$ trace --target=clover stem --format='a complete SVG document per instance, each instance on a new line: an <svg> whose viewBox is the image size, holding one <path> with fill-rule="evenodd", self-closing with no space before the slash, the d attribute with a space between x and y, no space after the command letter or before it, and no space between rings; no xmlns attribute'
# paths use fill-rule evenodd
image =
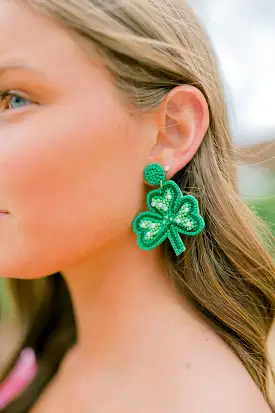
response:
<svg viewBox="0 0 275 413"><path fill-rule="evenodd" d="M168 237L171 244L176 254L176 255L180 255L181 253L185 251L185 246L178 232L174 226L171 226L169 229L168 233Z"/></svg>

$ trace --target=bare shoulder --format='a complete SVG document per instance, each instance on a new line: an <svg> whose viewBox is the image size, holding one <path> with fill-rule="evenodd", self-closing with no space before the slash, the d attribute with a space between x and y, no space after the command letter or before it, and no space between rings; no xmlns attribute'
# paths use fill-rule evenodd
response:
<svg viewBox="0 0 275 413"><path fill-rule="evenodd" d="M195 340L194 346L190 349L188 356L189 360L186 366L186 370L183 393L184 399L184 408L190 413L233 413L272 413L262 394L239 359L221 339L214 337L209 337L205 340Z"/></svg>

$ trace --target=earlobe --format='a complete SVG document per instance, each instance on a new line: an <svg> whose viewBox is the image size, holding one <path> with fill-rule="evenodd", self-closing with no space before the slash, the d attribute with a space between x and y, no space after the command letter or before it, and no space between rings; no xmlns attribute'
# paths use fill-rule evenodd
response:
<svg viewBox="0 0 275 413"><path fill-rule="evenodd" d="M205 98L201 91L195 87L190 85L180 85L171 90L166 97L160 109L159 116L159 130L157 142L151 154L150 161L154 160L162 164L171 166L168 179L190 162L199 148L207 131L209 124L209 109Z"/></svg>

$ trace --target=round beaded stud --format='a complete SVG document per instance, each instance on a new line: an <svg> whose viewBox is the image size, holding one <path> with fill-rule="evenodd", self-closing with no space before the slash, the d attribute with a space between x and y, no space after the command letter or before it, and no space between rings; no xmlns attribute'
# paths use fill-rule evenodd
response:
<svg viewBox="0 0 275 413"><path fill-rule="evenodd" d="M144 180L149 184L153 186L157 186L160 185L160 182L164 182L166 179L165 173L163 168L160 165L156 164L151 164L147 166L144 171Z"/></svg>

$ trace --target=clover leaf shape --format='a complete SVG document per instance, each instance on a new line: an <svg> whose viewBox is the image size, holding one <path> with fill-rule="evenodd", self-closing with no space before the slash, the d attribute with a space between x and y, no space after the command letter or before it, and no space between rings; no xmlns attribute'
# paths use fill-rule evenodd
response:
<svg viewBox="0 0 275 413"><path fill-rule="evenodd" d="M177 184L173 181L167 181L162 184L160 188L149 192L146 200L149 211L141 212L135 219L133 223L133 228L138 237L138 246L144 250L150 250L160 245L164 240L168 238L176 254L179 255L185 250L185 246L181 238L180 234L195 236L201 232L205 226L205 222L199 212L198 202L194 196L190 195L183 195L181 190Z"/></svg>

